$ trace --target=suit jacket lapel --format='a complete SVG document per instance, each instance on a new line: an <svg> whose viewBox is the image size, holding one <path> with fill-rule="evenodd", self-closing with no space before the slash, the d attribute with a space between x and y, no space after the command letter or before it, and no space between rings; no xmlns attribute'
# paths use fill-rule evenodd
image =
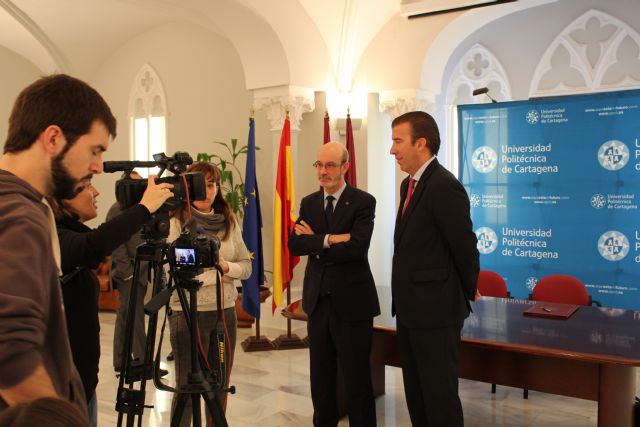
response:
<svg viewBox="0 0 640 427"><path fill-rule="evenodd" d="M316 192L311 202L310 211L308 214L311 221L310 225L313 230L315 234L322 234L326 232L327 228L324 213L324 193L321 189L320 191Z"/></svg>
<svg viewBox="0 0 640 427"><path fill-rule="evenodd" d="M402 213L402 209L408 188L409 176L404 180L401 186L404 190L401 190L401 194L405 194L401 199L401 203L399 208L394 241L396 245L399 241L408 222L411 217L413 212L419 203L425 190L429 178L439 164L436 157L425 170L413 189L413 193L403 216Z"/></svg>
<svg viewBox="0 0 640 427"><path fill-rule="evenodd" d="M400 225L402 217L402 209L406 196L408 188L409 177L406 177L402 182L400 188L401 197L396 217L396 220L394 232L394 244L398 242L400 234Z"/></svg>
<svg viewBox="0 0 640 427"><path fill-rule="evenodd" d="M334 210L328 230L329 231L333 230L335 225L340 223L340 222L344 216L353 200L352 200L354 192L352 187L348 183L334 207Z"/></svg>

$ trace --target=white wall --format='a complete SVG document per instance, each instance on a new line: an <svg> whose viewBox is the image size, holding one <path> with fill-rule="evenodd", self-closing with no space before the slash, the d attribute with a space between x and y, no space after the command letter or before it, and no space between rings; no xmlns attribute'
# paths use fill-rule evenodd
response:
<svg viewBox="0 0 640 427"><path fill-rule="evenodd" d="M27 86L42 74L37 67L16 53L0 46L0 87L0 144L3 148L6 141L8 129L8 121L15 99L23 88Z"/></svg>
<svg viewBox="0 0 640 427"><path fill-rule="evenodd" d="M210 142L215 140L229 142L231 138L237 138L241 144L247 141L249 108L251 104L250 96L244 85L244 74L237 54L228 40L194 25L176 22L158 27L131 40L107 59L91 83L106 99L118 120L118 136L105 156L105 160L118 160L129 159L130 144L128 114L129 94L135 77L142 64L148 63L156 70L164 87L168 109L167 154L171 155L178 150L189 152L194 158L198 152L225 154L221 148ZM115 200L113 186L119 174L105 174L94 179L101 194L100 199L100 214L96 224L103 220L108 208ZM244 158L239 166L244 171Z"/></svg>

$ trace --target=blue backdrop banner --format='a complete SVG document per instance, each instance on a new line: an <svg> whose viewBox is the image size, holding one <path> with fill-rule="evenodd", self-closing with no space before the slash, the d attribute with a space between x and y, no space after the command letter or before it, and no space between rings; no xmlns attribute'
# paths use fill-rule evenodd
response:
<svg viewBox="0 0 640 427"><path fill-rule="evenodd" d="M577 277L585 284L590 295L608 307L640 310L640 90L599 94L563 97L493 104L467 105L458 107L460 146L460 179L469 193L473 221L481 257L481 268L497 272L505 278L513 296L526 298L539 279L550 274L567 274Z"/></svg>

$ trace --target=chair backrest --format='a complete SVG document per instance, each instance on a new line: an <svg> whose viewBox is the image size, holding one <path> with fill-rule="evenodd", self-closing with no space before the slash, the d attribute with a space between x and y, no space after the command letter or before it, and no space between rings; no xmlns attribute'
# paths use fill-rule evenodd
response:
<svg viewBox="0 0 640 427"><path fill-rule="evenodd" d="M480 270L478 278L478 290L482 296L500 297L505 298L510 296L504 279L497 273L487 270Z"/></svg>
<svg viewBox="0 0 640 427"><path fill-rule="evenodd" d="M547 276L539 280L532 291L531 300L570 304L587 305L591 303L590 297L583 283L578 279L574 277L562 274L556 274Z"/></svg>

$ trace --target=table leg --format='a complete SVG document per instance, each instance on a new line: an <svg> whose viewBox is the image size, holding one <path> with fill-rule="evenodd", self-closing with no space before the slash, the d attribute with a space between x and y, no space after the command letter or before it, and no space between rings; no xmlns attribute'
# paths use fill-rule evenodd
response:
<svg viewBox="0 0 640 427"><path fill-rule="evenodd" d="M608 365L600 364L600 372L598 406L598 427L618 426L622 427L627 426L632 426L633 418L633 410L636 382L635 367L616 365Z"/></svg>

